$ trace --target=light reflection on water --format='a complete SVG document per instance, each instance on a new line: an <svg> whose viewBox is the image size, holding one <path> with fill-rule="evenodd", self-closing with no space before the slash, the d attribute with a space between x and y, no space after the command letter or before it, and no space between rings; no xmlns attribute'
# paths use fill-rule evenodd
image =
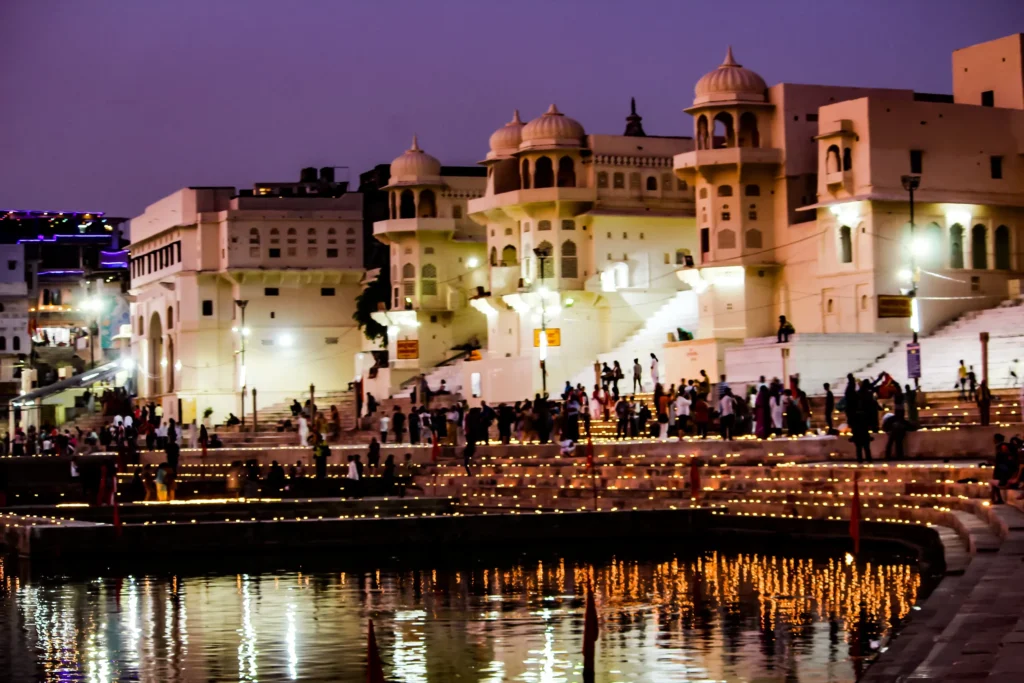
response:
<svg viewBox="0 0 1024 683"><path fill-rule="evenodd" d="M847 564L839 557L813 559L766 555L709 552L689 558L675 557L663 561L618 558L592 563L563 558L501 566L423 567L417 570L376 569L362 572L241 574L233 576L157 576L20 582L6 572L0 595L0 679L7 681L364 681L367 618L373 617L388 680L415 683L454 681L557 683L582 680L580 657L584 585L593 583L601 621L597 682L730 681L853 681L864 659L915 602L922 583L914 565L899 562Z"/></svg>

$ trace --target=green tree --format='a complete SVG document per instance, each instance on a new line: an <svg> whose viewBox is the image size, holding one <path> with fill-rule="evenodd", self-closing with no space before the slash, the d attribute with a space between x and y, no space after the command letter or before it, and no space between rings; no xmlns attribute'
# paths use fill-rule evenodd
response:
<svg viewBox="0 0 1024 683"><path fill-rule="evenodd" d="M386 342L387 328L376 321L372 317L372 313L378 311L380 303L387 304L389 297L389 283L385 278L385 269L381 268L376 279L371 282L356 298L356 309L353 318L368 340Z"/></svg>

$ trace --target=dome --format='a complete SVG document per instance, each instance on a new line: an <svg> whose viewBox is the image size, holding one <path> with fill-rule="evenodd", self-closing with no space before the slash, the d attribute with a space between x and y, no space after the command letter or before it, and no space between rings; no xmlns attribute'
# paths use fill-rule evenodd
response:
<svg viewBox="0 0 1024 683"><path fill-rule="evenodd" d="M389 185L441 184L441 163L436 158L426 153L419 147L417 136L414 135L411 147L400 156L393 160L390 167L390 174Z"/></svg>
<svg viewBox="0 0 1024 683"><path fill-rule="evenodd" d="M767 86L761 76L737 63L734 58L731 47L729 47L724 61L717 69L704 75L695 86L695 105L715 102L740 100L747 101L764 102Z"/></svg>
<svg viewBox="0 0 1024 683"><path fill-rule="evenodd" d="M580 147L585 134L583 127L580 123L558 111L557 107L553 103L547 111L541 116L532 120L523 127L521 133L522 137L521 150L550 147Z"/></svg>
<svg viewBox="0 0 1024 683"><path fill-rule="evenodd" d="M490 148L489 159L494 158L509 157L517 152L522 140L522 130L524 125L520 118L518 109L516 109L512 120L497 130L491 135L489 140Z"/></svg>

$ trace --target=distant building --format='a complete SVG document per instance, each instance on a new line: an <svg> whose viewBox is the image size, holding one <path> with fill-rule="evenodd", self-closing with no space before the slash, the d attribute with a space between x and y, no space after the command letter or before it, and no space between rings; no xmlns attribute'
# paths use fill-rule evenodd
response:
<svg viewBox="0 0 1024 683"><path fill-rule="evenodd" d="M162 403L166 414L188 422L211 407L215 422L242 411L241 391L246 391L246 413L251 412L251 390L257 389L259 405L307 397L312 383L320 393L347 389L355 374L354 356L363 342L352 316L363 270L362 195L348 191L347 182L335 181L333 168L303 170L299 182L258 184L251 190L236 191L234 187L192 187L181 190L153 204L132 221L133 240L130 264L132 283L132 352L138 367L138 395Z"/></svg>

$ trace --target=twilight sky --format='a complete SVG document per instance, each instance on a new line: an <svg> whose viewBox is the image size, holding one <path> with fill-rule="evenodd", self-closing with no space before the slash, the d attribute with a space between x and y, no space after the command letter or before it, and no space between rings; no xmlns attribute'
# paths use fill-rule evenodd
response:
<svg viewBox="0 0 1024 683"><path fill-rule="evenodd" d="M360 172L401 154L416 131L424 148L448 164L471 164L485 156L489 134L520 108L525 121L540 114L552 100L592 132L621 134L630 96L635 96L648 134L690 135L693 124L680 110L691 103L696 79L719 64L730 42L740 63L760 73L770 86L781 81L904 88L951 93L950 53L957 48L1024 30L1023 0L815 0L700 2L677 0L520 0L500 3L483 0L0 0L0 209L95 210L126 216L186 185L249 185L255 181L294 179L303 165L348 165L354 184Z"/></svg>

